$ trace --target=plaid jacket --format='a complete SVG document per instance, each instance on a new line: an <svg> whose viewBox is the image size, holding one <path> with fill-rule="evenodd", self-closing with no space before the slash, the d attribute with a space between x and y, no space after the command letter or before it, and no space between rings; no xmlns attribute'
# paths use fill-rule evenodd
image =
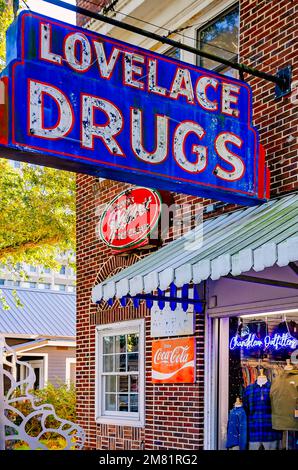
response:
<svg viewBox="0 0 298 470"><path fill-rule="evenodd" d="M270 392L271 383L268 380L262 387L257 384L257 382L251 384L244 390L243 403L248 419L248 442L268 442L282 439L282 433L272 429L271 411Z"/></svg>

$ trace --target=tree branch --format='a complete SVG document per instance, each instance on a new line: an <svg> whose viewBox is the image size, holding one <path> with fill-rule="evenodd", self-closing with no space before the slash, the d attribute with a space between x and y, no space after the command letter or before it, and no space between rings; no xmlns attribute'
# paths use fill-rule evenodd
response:
<svg viewBox="0 0 298 470"><path fill-rule="evenodd" d="M46 237L33 241L31 241L25 242L19 245L11 246L4 248L0 249L0 260L2 259L1 258L10 254L15 254L20 253L28 249L40 248L45 245L53 245L57 244L62 241L62 237L55 236L57 237Z"/></svg>

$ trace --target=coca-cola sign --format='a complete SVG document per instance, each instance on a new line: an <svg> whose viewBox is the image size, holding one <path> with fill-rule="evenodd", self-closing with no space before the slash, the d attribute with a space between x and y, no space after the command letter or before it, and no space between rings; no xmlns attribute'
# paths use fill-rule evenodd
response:
<svg viewBox="0 0 298 470"><path fill-rule="evenodd" d="M161 212L161 197L157 191L142 187L128 189L118 194L111 202L101 216L100 225L100 236L102 241L116 252L127 251L127 250L143 246L149 243L151 234L157 226Z"/></svg>
<svg viewBox="0 0 298 470"><path fill-rule="evenodd" d="M161 340L154 340L152 343L152 383L195 383L195 337L187 337L185 338L180 338Z"/></svg>

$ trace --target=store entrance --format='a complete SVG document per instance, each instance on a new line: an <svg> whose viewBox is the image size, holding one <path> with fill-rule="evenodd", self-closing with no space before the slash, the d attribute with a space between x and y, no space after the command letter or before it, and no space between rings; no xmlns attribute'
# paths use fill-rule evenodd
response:
<svg viewBox="0 0 298 470"><path fill-rule="evenodd" d="M228 448L232 450L245 449L255 450L278 449L298 450L298 311L275 314L236 316L219 319L218 340L217 395L218 449L224 449Z"/></svg>

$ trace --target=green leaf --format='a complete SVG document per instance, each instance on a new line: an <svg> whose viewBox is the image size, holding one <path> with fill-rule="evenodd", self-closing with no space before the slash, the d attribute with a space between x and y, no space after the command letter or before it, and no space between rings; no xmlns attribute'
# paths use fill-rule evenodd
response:
<svg viewBox="0 0 298 470"><path fill-rule="evenodd" d="M75 252L75 174L54 169L22 164L21 169L14 168L9 161L0 158L0 263L15 267L17 263L42 264L53 269L57 269L60 265L56 258L63 253Z"/></svg>

